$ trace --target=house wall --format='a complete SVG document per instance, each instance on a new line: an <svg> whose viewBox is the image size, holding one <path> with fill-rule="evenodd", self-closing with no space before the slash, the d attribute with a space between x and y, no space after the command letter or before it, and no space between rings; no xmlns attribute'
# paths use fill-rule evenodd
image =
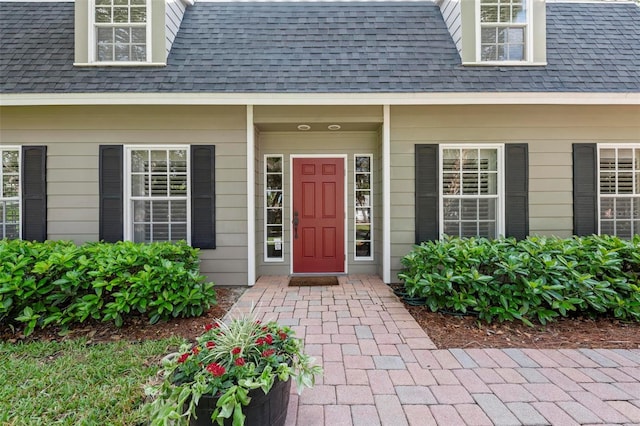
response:
<svg viewBox="0 0 640 426"><path fill-rule="evenodd" d="M48 239L69 239L79 243L98 240L98 148L100 144L216 144L216 209L217 249L201 251L201 271L218 284L247 285L247 251L246 214L247 202L246 177L246 113L244 107L134 106L68 107L3 107L0 111L0 140L3 145L47 145Z"/></svg>
<svg viewBox="0 0 640 426"><path fill-rule="evenodd" d="M180 27L186 8L185 3L181 0L166 0L166 14L165 19L166 29L165 33L166 41L166 56L169 55L173 42Z"/></svg>
<svg viewBox="0 0 640 426"><path fill-rule="evenodd" d="M414 145L424 143L529 143L529 194L530 234L551 235L566 237L572 235L573 221L572 190L572 143L609 143L638 142L640 138L640 108L636 106L511 106L395 106L391 108L391 257L391 281L397 281L397 273L401 270L400 259L411 250L414 240L415 219L414 208Z"/></svg>
<svg viewBox="0 0 640 426"><path fill-rule="evenodd" d="M284 226L284 262L264 262L264 179L262 175L257 181L256 201L257 253L257 275L281 275L291 273L290 257L291 217L290 213L291 199L291 166L290 159L292 154L307 154L348 155L346 160L347 200L347 265L349 274L378 274L378 264L382 263L380 258L381 234L379 226L380 218L381 191L379 171L379 131L355 131L351 132L261 132L259 139L260 153L258 169L264 171L264 156L271 154L283 154L284 204L283 220ZM373 154L374 230L374 261L354 260L354 154Z"/></svg>
<svg viewBox="0 0 640 426"><path fill-rule="evenodd" d="M443 17L453 40L456 45L458 52L462 52L462 42L461 13L460 0L443 0L439 6Z"/></svg>

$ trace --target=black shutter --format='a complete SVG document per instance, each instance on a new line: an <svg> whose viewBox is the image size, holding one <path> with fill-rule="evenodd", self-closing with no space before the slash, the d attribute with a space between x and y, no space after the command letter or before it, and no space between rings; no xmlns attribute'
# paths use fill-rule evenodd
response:
<svg viewBox="0 0 640 426"><path fill-rule="evenodd" d="M215 146L211 145L191 145L191 218L192 222L191 227L191 245L196 248L207 249L216 249L215 214Z"/></svg>
<svg viewBox="0 0 640 426"><path fill-rule="evenodd" d="M99 148L99 240L107 242L115 242L123 240L124 225L123 218L123 147L120 145L101 145Z"/></svg>
<svg viewBox="0 0 640 426"><path fill-rule="evenodd" d="M437 144L420 144L415 146L415 243L420 244L421 242L439 239L439 190L438 186L439 174L439 150Z"/></svg>
<svg viewBox="0 0 640 426"><path fill-rule="evenodd" d="M597 172L598 168L597 161L597 145L592 143L577 143L573 145L573 213L574 217L573 226L573 233L578 236L582 236L591 235L597 233Z"/></svg>
<svg viewBox="0 0 640 426"><path fill-rule="evenodd" d="M47 207L46 174L46 146L22 146L22 153L22 239L26 240L45 241L47 237Z"/></svg>
<svg viewBox="0 0 640 426"><path fill-rule="evenodd" d="M505 236L519 239L523 239L527 237L529 233L529 207L528 194L529 190L528 165L528 144L505 144Z"/></svg>

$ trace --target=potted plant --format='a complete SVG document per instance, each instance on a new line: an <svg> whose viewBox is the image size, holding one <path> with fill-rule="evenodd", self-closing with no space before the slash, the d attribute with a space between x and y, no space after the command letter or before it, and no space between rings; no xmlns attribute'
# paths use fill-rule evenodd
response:
<svg viewBox="0 0 640 426"><path fill-rule="evenodd" d="M304 387L312 387L315 383L315 377L323 372L321 367L313 364L313 359L303 353L303 343L289 327L279 325L275 322L262 323L250 315L234 319L227 323L219 321L207 325L203 334L197 338L195 344L181 347L180 352L169 355L163 361L162 380L160 384L146 389L155 399L147 408L152 425L171 424L230 424L237 426L247 424L275 425L284 424L288 402L291 376L296 382L299 394Z"/></svg>

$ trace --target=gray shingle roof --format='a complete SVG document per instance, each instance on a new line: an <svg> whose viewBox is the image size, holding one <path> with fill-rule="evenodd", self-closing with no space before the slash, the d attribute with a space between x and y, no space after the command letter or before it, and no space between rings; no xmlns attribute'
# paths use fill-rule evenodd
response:
<svg viewBox="0 0 640 426"><path fill-rule="evenodd" d="M640 92L640 7L625 3L551 3L547 5L547 67L463 67L456 49L437 6L430 2L370 3L363 2L297 3L200 3L188 9L165 67L74 67L73 3L0 3L0 93L124 92L363 92Z"/></svg>

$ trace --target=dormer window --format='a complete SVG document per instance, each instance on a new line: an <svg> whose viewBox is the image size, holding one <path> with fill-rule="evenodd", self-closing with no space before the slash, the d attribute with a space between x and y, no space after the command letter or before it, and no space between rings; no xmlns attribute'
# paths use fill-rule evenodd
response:
<svg viewBox="0 0 640 426"><path fill-rule="evenodd" d="M528 13L526 5L527 0L481 0L479 4L480 10L480 47L479 51L480 61L527 61L527 44Z"/></svg>
<svg viewBox="0 0 640 426"><path fill-rule="evenodd" d="M148 7L147 0L94 0L93 20L95 39L95 62L147 62L149 57L148 28Z"/></svg>

